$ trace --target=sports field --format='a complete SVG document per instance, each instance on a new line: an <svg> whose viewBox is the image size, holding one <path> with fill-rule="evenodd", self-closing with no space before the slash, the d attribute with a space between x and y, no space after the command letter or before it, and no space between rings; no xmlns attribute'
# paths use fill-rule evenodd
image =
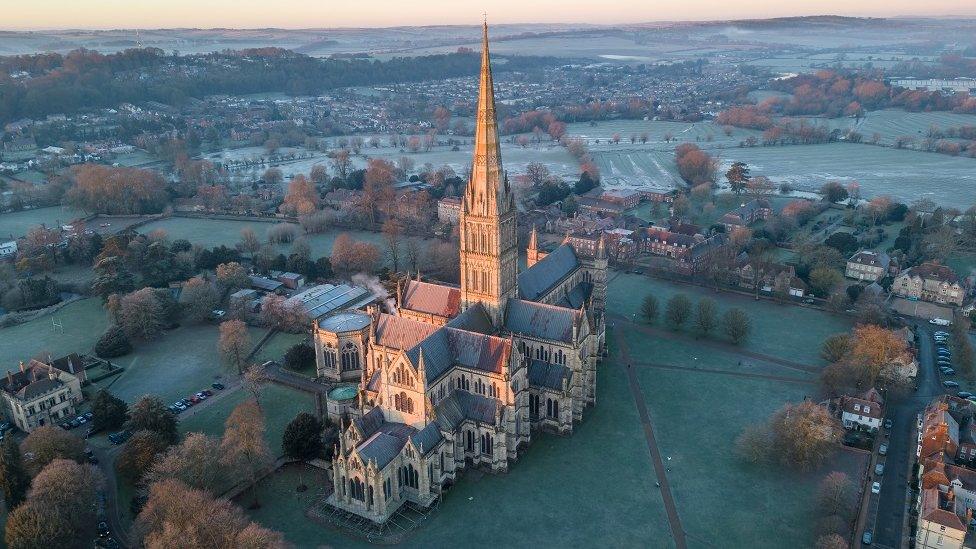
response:
<svg viewBox="0 0 976 549"><path fill-rule="evenodd" d="M42 225L50 227L68 223L73 220L84 215L84 213L66 207L54 206L16 212L0 213L0 240L14 239L24 236L31 228Z"/></svg>

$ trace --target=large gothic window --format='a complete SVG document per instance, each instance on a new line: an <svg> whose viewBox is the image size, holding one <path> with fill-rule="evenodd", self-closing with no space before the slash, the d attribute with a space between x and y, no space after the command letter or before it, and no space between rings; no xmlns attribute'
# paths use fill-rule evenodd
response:
<svg viewBox="0 0 976 549"><path fill-rule="evenodd" d="M342 350L341 362L343 371L355 370L360 369L359 351L352 343L347 343Z"/></svg>
<svg viewBox="0 0 976 549"><path fill-rule="evenodd" d="M491 434L486 432L481 437L481 453L485 455L492 455L492 438Z"/></svg>
<svg viewBox="0 0 976 549"><path fill-rule="evenodd" d="M323 354L324 364L327 369L335 370L336 368L337 359L336 350L331 344L327 344L323 350Z"/></svg>

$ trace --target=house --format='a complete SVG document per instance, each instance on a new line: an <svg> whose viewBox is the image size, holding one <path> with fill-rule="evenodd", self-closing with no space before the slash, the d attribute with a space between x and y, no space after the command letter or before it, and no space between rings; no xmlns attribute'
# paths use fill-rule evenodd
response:
<svg viewBox="0 0 976 549"><path fill-rule="evenodd" d="M935 263L923 263L923 264L903 271L895 278L891 291L897 295L903 297L941 304L961 306L965 297L966 291L955 272L949 267Z"/></svg>
<svg viewBox="0 0 976 549"><path fill-rule="evenodd" d="M618 203L602 199L583 195L576 198L577 210L582 213L597 214L613 216L622 214L625 208Z"/></svg>
<svg viewBox="0 0 976 549"><path fill-rule="evenodd" d="M840 402L841 418L844 428L851 430L858 429L876 431L880 428L884 413L883 405L879 393L872 389L860 397L846 396L841 397Z"/></svg>
<svg viewBox="0 0 976 549"><path fill-rule="evenodd" d="M727 213L717 221L725 227L727 232L731 233L734 229L747 226L758 221L768 219L772 212L769 201L765 199L754 199Z"/></svg>
<svg viewBox="0 0 976 549"><path fill-rule="evenodd" d="M76 407L83 399L80 376L84 376L84 369L69 358L47 364L33 359L26 365L21 361L18 373L8 370L0 382L5 413L9 421L25 432L29 433L39 426L54 425L76 415Z"/></svg>
<svg viewBox="0 0 976 549"><path fill-rule="evenodd" d="M256 290L262 291L268 293L283 293L284 284L280 281L265 277L256 275L249 276L251 287Z"/></svg>
<svg viewBox="0 0 976 549"><path fill-rule="evenodd" d="M765 266L760 272L757 280L756 274L747 254L743 253L736 258L735 274L739 286L746 289L761 291L767 293L773 293L795 297L803 297L807 290L807 285L795 273L795 269L792 265L772 264Z"/></svg>
<svg viewBox="0 0 976 549"><path fill-rule="evenodd" d="M890 257L886 253L864 250L856 253L847 261L845 277L863 281L872 282L876 282L880 280L888 273L891 263Z"/></svg>
<svg viewBox="0 0 976 549"><path fill-rule="evenodd" d="M18 246L16 241L9 241L0 243L0 258L14 257L18 250Z"/></svg>
<svg viewBox="0 0 976 549"><path fill-rule="evenodd" d="M458 222L461 208L461 199L458 197L444 197L438 200L437 211L438 220L445 223L455 224Z"/></svg>
<svg viewBox="0 0 976 549"><path fill-rule="evenodd" d="M362 204L363 195L362 191L339 188L329 192L323 197L323 205L342 211L351 212L359 209L361 202Z"/></svg>
<svg viewBox="0 0 976 549"><path fill-rule="evenodd" d="M287 288L293 290L300 288L305 284L305 277L301 274L290 272L281 272L276 274L275 279L283 284Z"/></svg>
<svg viewBox="0 0 976 549"><path fill-rule="evenodd" d="M951 490L943 491L936 487L921 490L919 498L918 521L915 543L916 549L963 549L967 529L956 512L956 506ZM971 520L971 512L965 517Z"/></svg>

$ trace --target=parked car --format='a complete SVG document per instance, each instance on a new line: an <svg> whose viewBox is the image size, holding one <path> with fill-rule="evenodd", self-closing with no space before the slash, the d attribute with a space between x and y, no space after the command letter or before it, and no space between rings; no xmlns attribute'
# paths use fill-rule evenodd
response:
<svg viewBox="0 0 976 549"><path fill-rule="evenodd" d="M125 430L123 431L117 432L109 435L108 438L113 444L121 444L127 441L132 435L131 431Z"/></svg>
<svg viewBox="0 0 976 549"><path fill-rule="evenodd" d="M891 429L893 425L893 420L889 418L884 420L883 425L885 429Z"/></svg>
<svg viewBox="0 0 976 549"><path fill-rule="evenodd" d="M957 395L958 397L967 399L974 395L970 392L966 391L960 391Z"/></svg>
<svg viewBox="0 0 976 549"><path fill-rule="evenodd" d="M887 454L887 450L888 448L887 444L881 444L879 447L879 455L885 456Z"/></svg>
<svg viewBox="0 0 976 549"><path fill-rule="evenodd" d="M948 381L943 381L943 385L948 388L954 388L959 387L959 383L955 382L956 381L946 380Z"/></svg>
<svg viewBox="0 0 976 549"><path fill-rule="evenodd" d="M949 320L940 318L934 318L929 320L929 322L934 325L944 326L948 326L952 323Z"/></svg>
<svg viewBox="0 0 976 549"><path fill-rule="evenodd" d="M207 397L207 395L203 392L202 391L197 393L193 396L200 400L205 400Z"/></svg>
<svg viewBox="0 0 976 549"><path fill-rule="evenodd" d="M871 545L873 542L873 536L872 532L868 530L863 533L862 538L862 543L865 545Z"/></svg>
<svg viewBox="0 0 976 549"><path fill-rule="evenodd" d="M882 463L877 463L874 470L876 475L880 475L879 476L883 475L884 471L884 464Z"/></svg>
<svg viewBox="0 0 976 549"><path fill-rule="evenodd" d="M803 302L807 304L815 304L815 300L811 298L808 298L803 300Z"/></svg>
<svg viewBox="0 0 976 549"><path fill-rule="evenodd" d="M934 334L936 336L949 337L950 334L948 332L939 330L940 331L935 331Z"/></svg>
<svg viewBox="0 0 976 549"><path fill-rule="evenodd" d="M222 383L216 382L211 384L212 387L217 390L223 390L225 387Z"/></svg>
<svg viewBox="0 0 976 549"><path fill-rule="evenodd" d="M214 396L212 395L214 394L212 391L208 390L203 390L202 393L208 397Z"/></svg>
<svg viewBox="0 0 976 549"><path fill-rule="evenodd" d="M952 376L955 374L955 370L951 368L945 368L941 370L943 375L946 376Z"/></svg>
<svg viewBox="0 0 976 549"><path fill-rule="evenodd" d="M109 536L111 532L110 531L107 521L100 521L97 526L97 532L100 538L104 538Z"/></svg>

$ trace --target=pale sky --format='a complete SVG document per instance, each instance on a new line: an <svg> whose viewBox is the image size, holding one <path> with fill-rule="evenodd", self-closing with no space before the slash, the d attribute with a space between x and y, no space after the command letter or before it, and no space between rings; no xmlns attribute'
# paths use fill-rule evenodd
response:
<svg viewBox="0 0 976 549"><path fill-rule="evenodd" d="M0 29L112 28L166 28L183 27L206 28L303 28L370 27L480 23L483 10L488 12L489 23L628 23L658 21L732 19L828 14L857 16L944 15L976 15L976 2L971 0L605 0L596 2L575 0L499 0L487 1L447 0L209 0L0 0Z"/></svg>

